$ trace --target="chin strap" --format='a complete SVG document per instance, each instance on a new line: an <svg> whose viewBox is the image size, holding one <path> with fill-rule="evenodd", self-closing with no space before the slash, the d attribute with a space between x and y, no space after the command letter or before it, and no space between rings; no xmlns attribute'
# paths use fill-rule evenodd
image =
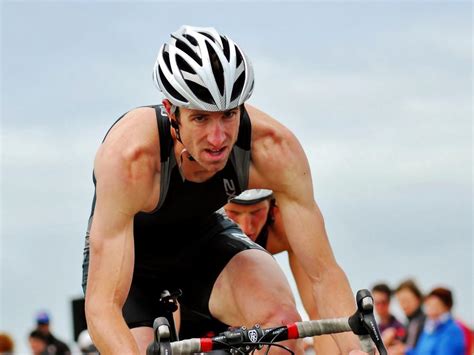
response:
<svg viewBox="0 0 474 355"><path fill-rule="evenodd" d="M174 129L176 133L176 137L179 142L183 144L180 136L179 129L179 125L175 119L170 119L170 123L171 125Z"/></svg>

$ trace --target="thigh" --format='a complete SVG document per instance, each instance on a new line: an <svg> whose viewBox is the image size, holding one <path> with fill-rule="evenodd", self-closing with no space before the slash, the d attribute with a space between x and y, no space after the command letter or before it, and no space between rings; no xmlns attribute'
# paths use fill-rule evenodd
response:
<svg viewBox="0 0 474 355"><path fill-rule="evenodd" d="M181 303L185 305L189 309L211 319L211 313L209 309L209 302L212 290L217 279L229 262L238 254L244 251L256 249L265 254L271 259L267 251L247 237L243 233L237 225L229 219L219 214L215 214L211 223L207 223L205 228L199 229L200 238L188 244L185 248L186 251L182 253L179 263L183 269L183 279L180 283L183 289L183 297Z"/></svg>
<svg viewBox="0 0 474 355"><path fill-rule="evenodd" d="M209 306L211 313L217 318L225 323L232 325L239 325L252 326L257 323L263 326L274 326L300 320L289 284L282 270L272 256L260 250L247 250L235 255L225 267L218 277L212 290Z"/></svg>

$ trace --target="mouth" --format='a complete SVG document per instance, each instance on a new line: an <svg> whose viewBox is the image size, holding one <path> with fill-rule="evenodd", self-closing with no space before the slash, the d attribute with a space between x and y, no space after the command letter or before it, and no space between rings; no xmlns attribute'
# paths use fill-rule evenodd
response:
<svg viewBox="0 0 474 355"><path fill-rule="evenodd" d="M219 160L225 157L225 155L227 148L225 147L221 147L223 148L215 149L217 148L212 148L206 149L204 150L208 158L209 158L212 160Z"/></svg>

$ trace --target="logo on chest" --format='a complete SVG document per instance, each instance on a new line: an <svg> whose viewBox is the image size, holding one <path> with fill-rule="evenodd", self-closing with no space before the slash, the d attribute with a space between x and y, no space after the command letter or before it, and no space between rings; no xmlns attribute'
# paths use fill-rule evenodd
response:
<svg viewBox="0 0 474 355"><path fill-rule="evenodd" d="M232 199L232 198L236 197L236 189L234 181L232 179L228 179L224 178L223 181L224 187L228 200Z"/></svg>

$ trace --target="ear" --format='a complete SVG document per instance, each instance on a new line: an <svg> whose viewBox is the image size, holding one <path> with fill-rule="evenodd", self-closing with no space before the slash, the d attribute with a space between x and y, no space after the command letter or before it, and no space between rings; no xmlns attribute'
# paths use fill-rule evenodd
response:
<svg viewBox="0 0 474 355"><path fill-rule="evenodd" d="M169 118L173 120L175 119L174 115L171 111L172 104L171 103L168 99L164 99L162 102L163 106L164 106L166 111Z"/></svg>

